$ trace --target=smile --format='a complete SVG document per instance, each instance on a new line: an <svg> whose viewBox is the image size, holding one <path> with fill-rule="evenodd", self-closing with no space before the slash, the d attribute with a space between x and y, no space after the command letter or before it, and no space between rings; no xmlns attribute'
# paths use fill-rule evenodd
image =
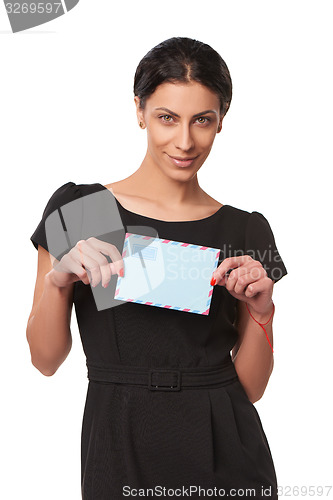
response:
<svg viewBox="0 0 333 500"><path fill-rule="evenodd" d="M174 165L175 164L176 166L185 167L191 166L194 161L197 157L198 156L194 157L173 157L169 155L168 156Z"/></svg>

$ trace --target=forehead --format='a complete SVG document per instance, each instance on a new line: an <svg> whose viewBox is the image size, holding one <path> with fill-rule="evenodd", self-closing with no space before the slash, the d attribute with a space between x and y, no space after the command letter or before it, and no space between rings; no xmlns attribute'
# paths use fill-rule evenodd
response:
<svg viewBox="0 0 333 500"><path fill-rule="evenodd" d="M217 112L220 107L220 102L218 96L212 91L205 86L197 82L184 83L182 82L173 83L165 82L157 87L154 93L147 99L146 104L151 112L156 107L162 106L167 107L173 111L194 114L196 111L199 112L206 109L216 109Z"/></svg>

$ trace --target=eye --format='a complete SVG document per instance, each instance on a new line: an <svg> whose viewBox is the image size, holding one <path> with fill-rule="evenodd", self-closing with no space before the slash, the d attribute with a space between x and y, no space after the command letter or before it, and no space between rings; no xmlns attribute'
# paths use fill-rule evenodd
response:
<svg viewBox="0 0 333 500"><path fill-rule="evenodd" d="M207 120L205 121L201 121L198 123L203 124L210 122L210 118L204 117L200 117L196 119L199 120Z"/></svg>
<svg viewBox="0 0 333 500"><path fill-rule="evenodd" d="M170 123L172 118L171 115L160 115L158 118L162 119L162 121L169 123ZM165 119L168 118L170 119Z"/></svg>

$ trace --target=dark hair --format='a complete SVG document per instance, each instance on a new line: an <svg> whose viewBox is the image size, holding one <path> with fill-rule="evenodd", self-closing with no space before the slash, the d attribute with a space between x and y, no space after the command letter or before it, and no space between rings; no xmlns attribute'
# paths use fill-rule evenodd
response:
<svg viewBox="0 0 333 500"><path fill-rule="evenodd" d="M219 54L213 48L206 44L197 40L185 37L173 37L160 43L149 51L141 60L136 70L134 80L134 95L140 97L140 106L144 110L146 100L156 89L161 84L165 82L185 82L196 81L207 87L218 95L220 102L220 111L222 115L225 115L229 108L232 97L232 83L230 74L227 65Z"/></svg>

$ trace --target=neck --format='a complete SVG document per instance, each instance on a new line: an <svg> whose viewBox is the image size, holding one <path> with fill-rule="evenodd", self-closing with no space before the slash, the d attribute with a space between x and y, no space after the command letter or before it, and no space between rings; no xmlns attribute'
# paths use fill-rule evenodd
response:
<svg viewBox="0 0 333 500"><path fill-rule="evenodd" d="M190 179L187 175L186 179L182 172L179 172L180 175L169 176L160 168L156 165L147 150L145 158L137 170L123 181L126 185L127 191L143 198L148 199L162 205L171 205L175 206L198 204L202 203L207 197L199 185L196 172Z"/></svg>

